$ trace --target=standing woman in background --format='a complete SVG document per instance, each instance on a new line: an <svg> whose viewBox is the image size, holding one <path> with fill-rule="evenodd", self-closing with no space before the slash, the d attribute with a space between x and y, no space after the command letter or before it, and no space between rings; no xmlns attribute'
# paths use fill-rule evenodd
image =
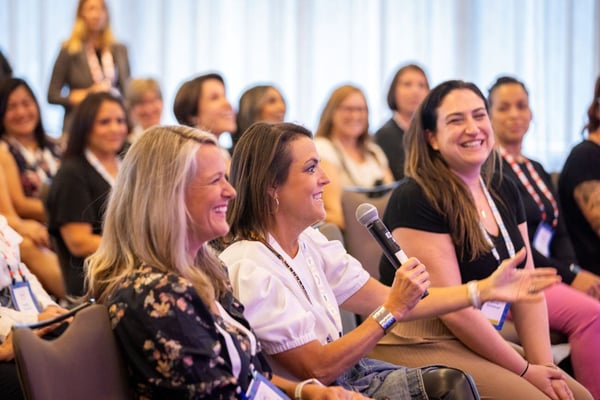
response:
<svg viewBox="0 0 600 400"><path fill-rule="evenodd" d="M587 113L588 122L583 131L588 131L588 137L572 149L562 169L559 181L559 198L564 212L566 225L573 243L578 261L590 271L600 276L600 77L598 77L595 84L594 96Z"/></svg>
<svg viewBox="0 0 600 400"><path fill-rule="evenodd" d="M9 78L0 83L0 147L0 162L6 174L8 192L15 208L20 217L35 220L44 223L46 219L44 207L40 198L58 169L60 163L58 142L47 136L43 126L39 104L31 88L24 80L17 78Z"/></svg>
<svg viewBox="0 0 600 400"><path fill-rule="evenodd" d="M125 107L120 99L107 92L90 94L80 105L75 113L61 167L55 177L50 189L47 202L49 232L56 239L56 249L60 262L69 295L82 295L84 278L83 269L84 258L96 251L101 239L103 218L105 203L120 166L120 152L125 142L128 131Z"/></svg>
<svg viewBox="0 0 600 400"><path fill-rule="evenodd" d="M52 104L58 104L63 106L65 111L63 129L66 133L69 129L72 111L89 93L103 91L111 91L115 93L122 93L130 74L130 69L127 48L115 40L110 27L109 13L105 0L79 0L75 23L70 37L65 41L55 62L48 91L48 102Z"/></svg>
<svg viewBox="0 0 600 400"><path fill-rule="evenodd" d="M333 223L343 229L345 225L341 201L344 186L355 186L369 188L383 184L392 183L394 179L389 167L387 158L380 147L372 141L369 133L368 108L365 96L360 88L350 85L344 85L335 89L330 96L322 112L317 130L315 134L315 144L322 161L322 167L330 181L330 185L324 190L323 199L326 212L325 221Z"/></svg>
<svg viewBox="0 0 600 400"><path fill-rule="evenodd" d="M425 71L419 66L415 64L409 64L400 68L394 76L387 95L387 102L388 106L393 113L392 117L375 133L375 140L385 153L395 180L399 180L404 177L404 169L405 153L403 143L403 139L404 133L408 128L413 115L422 101L429 91L429 83Z"/></svg>
<svg viewBox="0 0 600 400"><path fill-rule="evenodd" d="M258 85L247 89L241 96L239 102L236 120L237 124L237 131L232 138L233 142L232 153L235 145L244 131L254 123L259 121L275 123L283 122L286 114L286 102L281 93L275 86L269 85Z"/></svg>

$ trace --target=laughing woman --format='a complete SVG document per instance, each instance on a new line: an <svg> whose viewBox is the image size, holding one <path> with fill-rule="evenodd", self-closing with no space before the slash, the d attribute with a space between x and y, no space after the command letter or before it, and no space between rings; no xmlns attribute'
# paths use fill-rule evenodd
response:
<svg viewBox="0 0 600 400"><path fill-rule="evenodd" d="M447 81L432 89L419 108L405 137L407 160L405 171L408 179L394 191L388 204L383 220L406 253L425 261L434 287L446 287L481 279L492 274L505 259L514 257L516 251L524 247L530 253L525 217L519 192L513 183L494 174L494 136L488 114L488 105L484 96L474 84L461 81ZM547 307L543 298L537 302L512 304L511 313L525 351L525 359L503 339L488 319L501 320L499 316L484 313L490 307L483 304L442 315L438 318L401 324L378 346L375 356L391 362L401 362L410 365L437 362L463 369L473 376L483 397L497 399L591 399L590 392L554 365L550 348ZM390 346L419 343L420 352L389 352ZM383 259L380 267L382 279L389 283L393 278L393 267ZM528 256L520 265L526 270L534 270L532 257Z"/></svg>

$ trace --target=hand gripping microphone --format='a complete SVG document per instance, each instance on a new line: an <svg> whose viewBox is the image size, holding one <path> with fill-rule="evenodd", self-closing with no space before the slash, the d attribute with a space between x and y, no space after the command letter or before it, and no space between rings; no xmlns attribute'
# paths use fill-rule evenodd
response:
<svg viewBox="0 0 600 400"><path fill-rule="evenodd" d="M388 229L380 219L376 207L368 203L362 203L357 208L355 214L357 221L367 229L383 251L383 253L395 269L398 269L402 264L408 260L407 256L397 243ZM428 296L428 291L425 291L422 297Z"/></svg>

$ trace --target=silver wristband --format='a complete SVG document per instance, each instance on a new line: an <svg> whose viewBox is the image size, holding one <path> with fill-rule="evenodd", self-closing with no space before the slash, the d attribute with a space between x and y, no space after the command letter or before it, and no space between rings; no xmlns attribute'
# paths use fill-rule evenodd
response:
<svg viewBox="0 0 600 400"><path fill-rule="evenodd" d="M374 319L381 327L384 331L384 333L388 333L388 332L397 322L393 314L383 306L379 306L374 312L370 314L370 317Z"/></svg>

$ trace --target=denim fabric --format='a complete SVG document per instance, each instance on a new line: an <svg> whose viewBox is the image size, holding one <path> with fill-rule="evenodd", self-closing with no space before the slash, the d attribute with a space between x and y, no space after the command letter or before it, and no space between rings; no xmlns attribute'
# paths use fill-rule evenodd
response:
<svg viewBox="0 0 600 400"><path fill-rule="evenodd" d="M337 379L336 384L341 386L347 389L359 392L366 396L379 400L408 400L417 399L428 400L427 394L426 394L420 369L415 369L398 366L381 361L367 358L363 358L352 368Z"/></svg>

